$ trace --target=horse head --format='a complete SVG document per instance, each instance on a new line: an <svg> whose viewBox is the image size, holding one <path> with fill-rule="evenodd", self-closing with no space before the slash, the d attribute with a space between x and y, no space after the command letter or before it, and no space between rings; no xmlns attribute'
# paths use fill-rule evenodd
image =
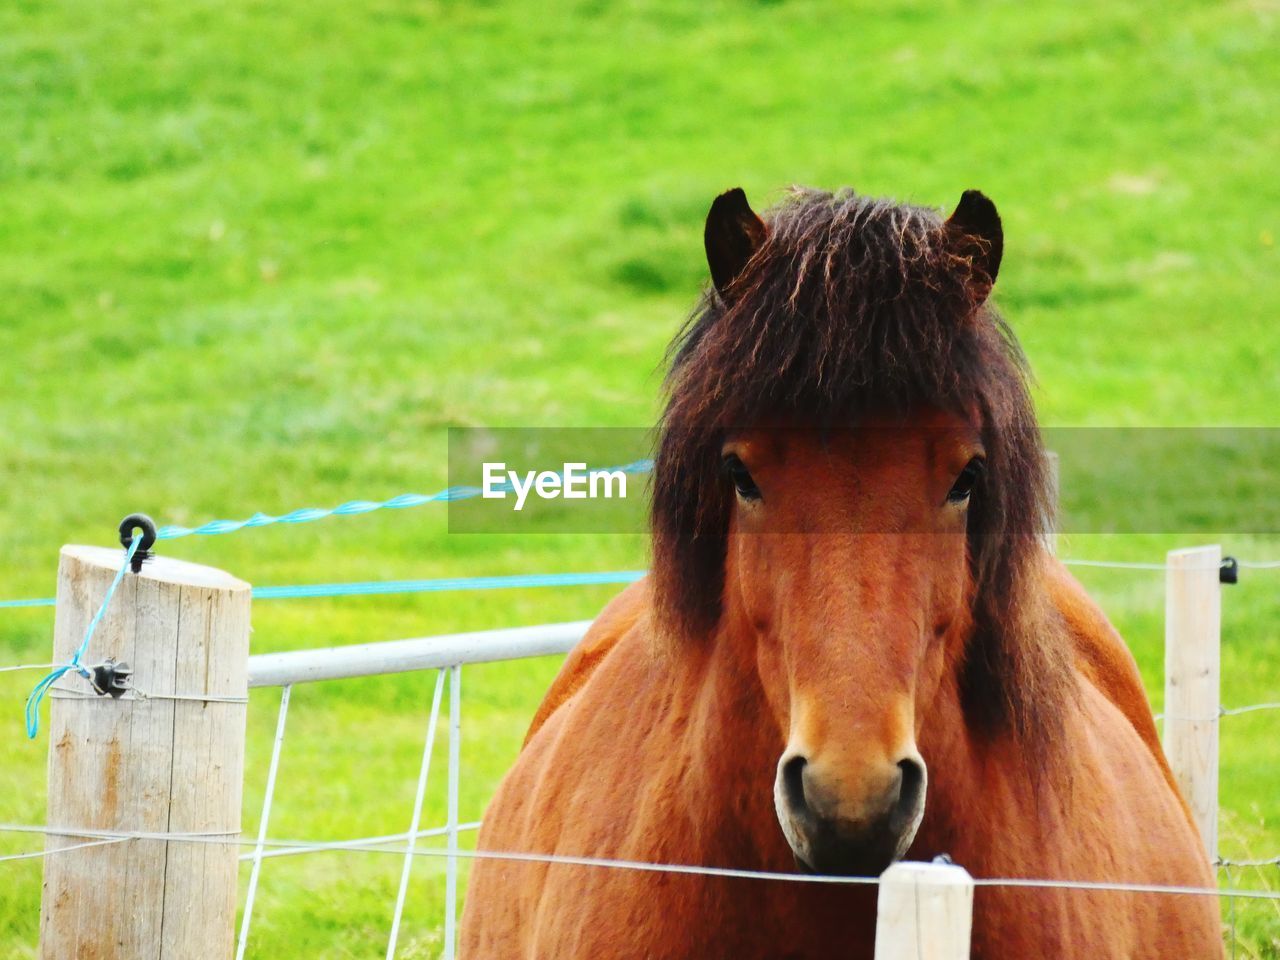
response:
<svg viewBox="0 0 1280 960"><path fill-rule="evenodd" d="M727 642L752 657L779 745L772 792L779 825L800 867L826 873L877 874L910 847L928 802L928 763L918 743L940 690L949 688L975 726L1018 736L1046 723L1025 693L1054 674L1055 664L1031 662L1040 646L1019 644L1035 535L1046 514L1039 440L1016 345L987 302L1002 255L1002 232L994 204L968 191L951 217L854 196L803 192L765 221L752 212L740 190L716 200L704 234L714 286L678 344L654 483L655 584L666 632L687 642Z"/></svg>

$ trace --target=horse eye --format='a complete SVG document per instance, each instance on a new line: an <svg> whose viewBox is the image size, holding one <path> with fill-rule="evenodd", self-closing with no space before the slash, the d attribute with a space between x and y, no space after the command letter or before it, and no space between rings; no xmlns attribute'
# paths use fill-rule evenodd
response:
<svg viewBox="0 0 1280 960"><path fill-rule="evenodd" d="M724 470L730 478L738 494L746 500L760 500L762 495L747 469L738 456L730 454L723 459L722 465Z"/></svg>
<svg viewBox="0 0 1280 960"><path fill-rule="evenodd" d="M961 504L967 501L983 475L985 467L985 462L982 458L976 457L969 461L957 478L947 496L947 502L953 504Z"/></svg>

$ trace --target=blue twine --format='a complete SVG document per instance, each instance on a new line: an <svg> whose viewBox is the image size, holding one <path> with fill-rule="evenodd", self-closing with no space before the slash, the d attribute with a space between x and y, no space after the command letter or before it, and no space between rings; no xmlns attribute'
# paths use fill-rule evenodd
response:
<svg viewBox="0 0 1280 960"><path fill-rule="evenodd" d="M168 524L157 531L157 539L174 539L192 535L216 535L279 524L294 524L314 521L333 516L354 516L385 509L404 509L429 503L458 501L479 497L484 490L473 486L455 486L427 495L405 493L384 501L352 500L331 508L304 508L276 516L259 512L243 520L212 520L194 528ZM509 585L499 582L503 578L464 578L455 580L429 581L399 581L356 584L329 584L256 588L253 595L259 598L317 597L475 589L495 589ZM532 582L508 584L512 586L549 586L632 582L627 579L572 579L577 576L615 578L619 574L553 575L527 578ZM619 466L595 469L589 472L620 472L634 475L652 472L653 459L641 459ZM55 598L0 600L0 609L30 608L55 606ZM493 486L496 491L513 492L513 484L508 480Z"/></svg>
<svg viewBox="0 0 1280 960"><path fill-rule="evenodd" d="M254 587L251 593L255 600L426 593L434 592L622 584L634 583L645 575L646 571L626 570L620 571L468 577L408 580L325 583ZM0 607L42 607L55 605L55 597L26 600L1 601Z"/></svg>
<svg viewBox="0 0 1280 960"><path fill-rule="evenodd" d="M0 601L0 609L9 608L27 608L55 606L55 598L34 598L32 599L20 599Z"/></svg>
<svg viewBox="0 0 1280 960"><path fill-rule="evenodd" d="M142 537L134 537L124 556L124 561L107 591L102 603L87 627L83 640L68 663L56 668L38 682L27 699L25 707L26 730L29 739L34 739L38 733L39 707L49 689L66 673L74 671L86 679L92 679L92 673L79 662L87 650L94 633L102 619L115 592L129 567L134 555L142 541Z"/></svg>
<svg viewBox="0 0 1280 960"><path fill-rule="evenodd" d="M633 583L645 576L646 571L613 571L555 574L539 574L390 581L359 582L257 587L253 591L253 599L274 599L332 597L454 591L532 588L566 586L619 584Z"/></svg>
<svg viewBox="0 0 1280 960"><path fill-rule="evenodd" d="M384 509L403 509L436 502L451 502L479 497L483 492L481 488L472 486L456 486L428 495L407 493L382 501L352 500L332 508L302 508L279 516L275 516L259 512L244 520L213 520L193 528L174 525L162 526L157 533L157 539L174 539L191 535L215 535L231 533L248 528L256 528L279 524L292 524L310 522L333 516L347 516L364 514ZM620 466L598 469L590 472L620 472L628 474L641 474L650 472L653 467L652 459L642 459ZM493 489L505 492L514 491L510 481L495 485Z"/></svg>

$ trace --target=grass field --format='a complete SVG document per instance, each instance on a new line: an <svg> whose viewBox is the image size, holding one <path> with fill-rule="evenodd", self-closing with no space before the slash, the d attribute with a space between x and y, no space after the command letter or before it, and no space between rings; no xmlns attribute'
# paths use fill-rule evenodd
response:
<svg viewBox="0 0 1280 960"><path fill-rule="evenodd" d="M445 482L445 428L452 425L569 426L648 425L656 409L660 354L704 282L700 226L711 197L736 184L763 206L791 182L840 185L946 207L968 186L991 194L1005 219L1006 257L996 295L1035 365L1043 421L1074 425L1280 424L1280 177L1280 31L1275 0L1216 3L595 3L514 4L378 0L342 5L266 0L73 3L17 0L0 7L0 415L7 453L0 460L0 597L49 596L60 543L109 543L118 518L138 508L173 524L438 489ZM257 584L629 568L646 562L641 536L449 536L437 507L413 511L165 544L165 553L222 567ZM272 833L284 837L340 837L393 832L407 826L430 683L414 677L322 685L296 691ZM268 862L260 889L252 957L381 957L400 863L392 856L326 854ZM260 603L255 612L254 652L593 616L613 590L587 589ZM465 676L463 817L479 815L557 664L543 661L469 669ZM1280 716L1233 717L1223 729L1224 854L1280 853ZM1280 571L1246 573L1225 599L1224 698L1229 705L1280 699ZM1 675L0 821L42 822L46 742L22 736L21 701L35 676ZM1081 576L1130 640L1155 698L1161 683L1162 584L1159 574L1086 570ZM36 955L39 864L0 863L0 957ZM424 863L416 874L401 957L436 957L440 948L441 870ZM1070 537L1061 549L1070 555L1158 561L1166 548L1220 538L1205 531L1164 536ZM0 665L46 658L52 615L0 610ZM245 828L254 829L276 703L269 693L251 704ZM1271 904L1236 904L1239 956L1280 957L1280 916ZM1227 552L1250 558L1280 556L1280 539L1221 534ZM1280 882L1273 867L1233 878L1255 887ZM32 837L1 836L0 854L34 848ZM444 815L438 788L427 819Z"/></svg>

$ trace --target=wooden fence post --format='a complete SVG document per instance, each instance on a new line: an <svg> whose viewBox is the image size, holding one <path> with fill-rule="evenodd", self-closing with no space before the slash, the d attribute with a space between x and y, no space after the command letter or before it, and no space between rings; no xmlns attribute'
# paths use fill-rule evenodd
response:
<svg viewBox="0 0 1280 960"><path fill-rule="evenodd" d="M966 870L956 865L935 863L899 862L890 866L880 877L874 960L969 960L974 884Z"/></svg>
<svg viewBox="0 0 1280 960"><path fill-rule="evenodd" d="M1164 749L1178 785L1198 827L1211 862L1217 857L1218 754L1219 746L1221 593L1219 578L1222 549L1217 545L1171 551L1167 557L1166 587Z"/></svg>
<svg viewBox="0 0 1280 960"><path fill-rule="evenodd" d="M233 952L245 728L250 600L250 586L218 570L162 557L148 560L139 575L127 573L96 632L84 659L86 666L111 658L131 664L133 692L120 699L93 695L86 680L68 672L50 694L48 823L53 827L133 833L191 833L227 843L137 839L57 853L86 841L84 836L50 833L44 865L40 946L43 960L85 957L106 960L226 960ZM60 551L53 660L62 663L72 657L124 558L120 550L70 545Z"/></svg>

